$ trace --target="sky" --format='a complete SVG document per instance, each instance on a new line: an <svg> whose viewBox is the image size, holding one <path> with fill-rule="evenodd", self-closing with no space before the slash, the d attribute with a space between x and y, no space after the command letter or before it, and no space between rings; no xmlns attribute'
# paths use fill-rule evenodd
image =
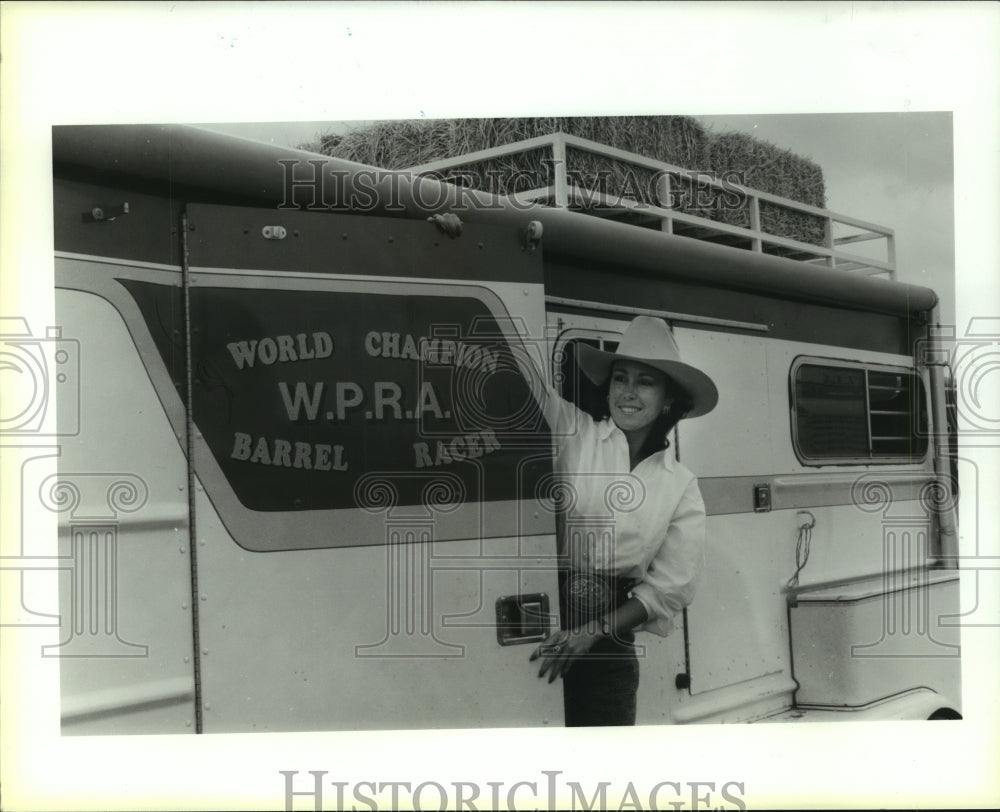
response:
<svg viewBox="0 0 1000 812"><path fill-rule="evenodd" d="M700 119L716 132L733 131L745 132L817 162L823 170L829 210L895 229L898 280L934 288L941 300L941 320L952 325L955 317L954 198L952 117L949 113L911 113L707 116Z"/></svg>
<svg viewBox="0 0 1000 812"><path fill-rule="evenodd" d="M898 280L933 288L940 297L942 323L955 324L954 205L952 116L946 112L912 112L908 113L711 115L696 117L714 133L743 132L817 162L824 171L828 210L895 229ZM210 128L283 146L296 147L316 140L317 136L365 123L311 121L307 122L208 123ZM862 254L869 246L855 244L847 249ZM662 109L657 114L677 114L678 110Z"/></svg>

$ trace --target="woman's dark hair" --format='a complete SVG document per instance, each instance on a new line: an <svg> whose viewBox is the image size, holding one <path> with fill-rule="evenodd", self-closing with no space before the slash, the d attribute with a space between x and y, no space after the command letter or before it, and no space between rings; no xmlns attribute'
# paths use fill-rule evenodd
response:
<svg viewBox="0 0 1000 812"><path fill-rule="evenodd" d="M664 374L667 395L671 400L670 408L654 420L645 441L639 452L638 460L640 461L665 448L669 448L670 444L668 436L679 421L693 406L692 398L681 386L668 376ZM596 420L602 420L610 417L610 408L608 402L611 380L610 373L607 380L597 388L597 397L590 415Z"/></svg>

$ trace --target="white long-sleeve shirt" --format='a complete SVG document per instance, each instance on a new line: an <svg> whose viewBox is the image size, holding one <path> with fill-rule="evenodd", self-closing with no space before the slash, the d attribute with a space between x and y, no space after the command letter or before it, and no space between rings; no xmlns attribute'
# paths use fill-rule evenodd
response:
<svg viewBox="0 0 1000 812"><path fill-rule="evenodd" d="M695 476L665 449L643 460L630 472L629 448L625 435L610 418L597 422L549 389L544 411L556 444L556 471L564 482L565 544L571 570L617 575L639 580L630 592L647 609L648 619L640 628L665 637L674 627L675 616L690 603L704 561L705 509Z"/></svg>

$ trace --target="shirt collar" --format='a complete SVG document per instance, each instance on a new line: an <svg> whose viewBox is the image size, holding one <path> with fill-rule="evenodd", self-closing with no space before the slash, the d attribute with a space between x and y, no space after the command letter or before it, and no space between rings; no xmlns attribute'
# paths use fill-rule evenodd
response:
<svg viewBox="0 0 1000 812"><path fill-rule="evenodd" d="M627 443L624 433L617 426L609 416L598 423L596 427L597 435L600 441L604 441L612 437L616 432L621 438L622 442ZM652 456L661 456L664 468L669 471L673 471L676 463L672 449L665 448Z"/></svg>
<svg viewBox="0 0 1000 812"><path fill-rule="evenodd" d="M599 440L603 441L609 439L615 432L619 432L624 440L624 434L617 426L610 417L608 417L599 422L596 427L597 436Z"/></svg>

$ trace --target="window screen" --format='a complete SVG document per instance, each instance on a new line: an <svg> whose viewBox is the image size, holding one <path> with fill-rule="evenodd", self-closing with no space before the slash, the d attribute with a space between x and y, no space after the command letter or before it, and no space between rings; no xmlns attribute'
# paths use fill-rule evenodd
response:
<svg viewBox="0 0 1000 812"><path fill-rule="evenodd" d="M923 457L927 449L927 430L923 422L926 411L918 401L924 395L913 373L889 368L815 363L803 363L793 368L793 401L794 439L797 453L803 461L840 461L845 462L874 460L909 462Z"/></svg>

